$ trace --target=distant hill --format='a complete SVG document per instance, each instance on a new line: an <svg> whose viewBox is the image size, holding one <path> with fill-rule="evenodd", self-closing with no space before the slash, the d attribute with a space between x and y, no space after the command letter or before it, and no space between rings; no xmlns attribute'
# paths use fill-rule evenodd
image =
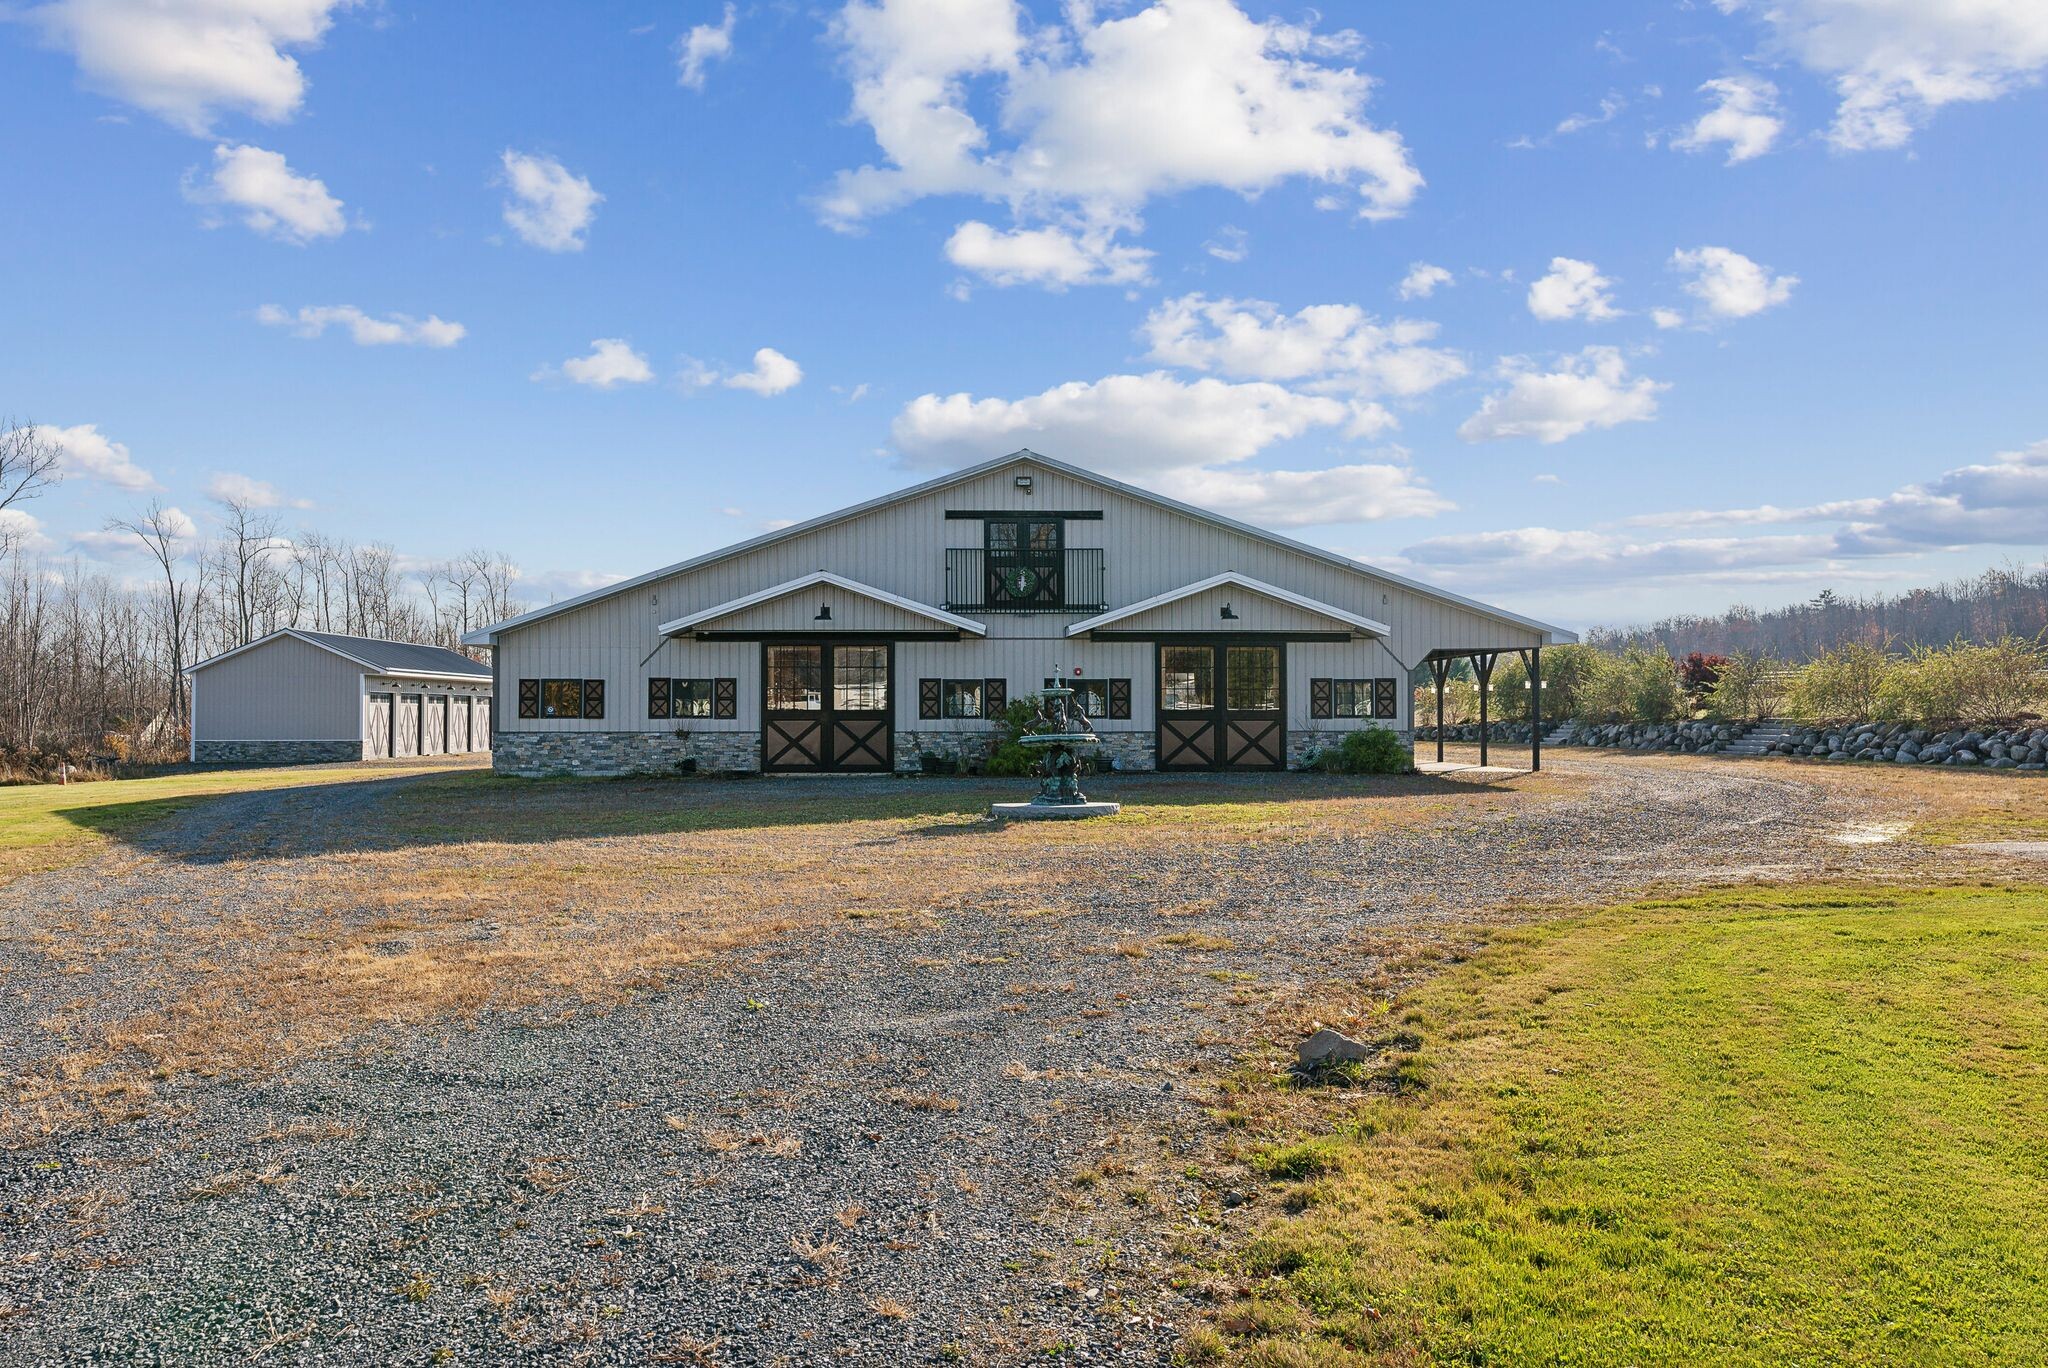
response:
<svg viewBox="0 0 2048 1368"><path fill-rule="evenodd" d="M1717 616L1675 616L1647 626L1591 629L1585 640L1606 649L1661 645L1675 658L1697 651L1713 655L1755 650L1797 662L1845 642L1890 643L1895 649L1943 645L1960 638L1980 643L2008 636L2048 640L2048 563L2037 567L1992 569L1976 577L1888 597L1845 598L1828 591L1805 603L1763 612L1738 605Z"/></svg>

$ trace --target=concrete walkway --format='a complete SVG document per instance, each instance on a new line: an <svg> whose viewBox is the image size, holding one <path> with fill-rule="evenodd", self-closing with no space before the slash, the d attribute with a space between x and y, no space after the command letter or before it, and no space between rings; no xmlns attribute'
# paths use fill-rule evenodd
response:
<svg viewBox="0 0 2048 1368"><path fill-rule="evenodd" d="M1418 772L1425 775L1452 775L1481 778L1506 778L1531 773L1528 768L1449 762L1421 761L1416 763Z"/></svg>

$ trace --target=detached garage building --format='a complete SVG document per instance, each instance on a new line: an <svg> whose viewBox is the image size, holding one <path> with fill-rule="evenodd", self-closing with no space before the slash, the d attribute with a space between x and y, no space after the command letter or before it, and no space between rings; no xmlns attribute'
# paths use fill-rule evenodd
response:
<svg viewBox="0 0 2048 1368"><path fill-rule="evenodd" d="M192 699L191 760L217 764L288 764L353 761L487 751L491 748L492 670L446 648L286 628L188 668Z"/></svg>

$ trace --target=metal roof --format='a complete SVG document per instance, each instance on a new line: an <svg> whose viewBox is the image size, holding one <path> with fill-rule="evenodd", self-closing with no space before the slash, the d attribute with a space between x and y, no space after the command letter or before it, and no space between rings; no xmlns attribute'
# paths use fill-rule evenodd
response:
<svg viewBox="0 0 2048 1368"><path fill-rule="evenodd" d="M1578 634L1237 520L1024 448L1004 456L969 466L925 482L822 515L541 607L464 634L463 644L488 648L499 634L656 581L729 558L980 477L1015 462L1035 463L1048 470L1269 543L1333 566L1544 634L1548 644L1577 642Z"/></svg>
<svg viewBox="0 0 2048 1368"><path fill-rule="evenodd" d="M284 628L249 643L188 667L187 674L199 670L283 636L290 636L342 656L372 672L382 674L492 679L492 669L448 648L292 628Z"/></svg>

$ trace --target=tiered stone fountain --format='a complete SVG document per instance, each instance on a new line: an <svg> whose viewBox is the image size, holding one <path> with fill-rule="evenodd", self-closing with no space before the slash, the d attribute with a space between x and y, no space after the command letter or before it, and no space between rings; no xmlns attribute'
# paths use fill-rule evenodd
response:
<svg viewBox="0 0 2048 1368"><path fill-rule="evenodd" d="M1075 690L1056 684L1038 694L1038 709L1030 732L1017 738L1019 744L1040 753L1041 791L1028 802L991 804L991 818L1034 820L1068 820L1110 815L1120 812L1120 803L1089 800L1078 786L1077 749L1101 744L1084 712L1074 706Z"/></svg>

